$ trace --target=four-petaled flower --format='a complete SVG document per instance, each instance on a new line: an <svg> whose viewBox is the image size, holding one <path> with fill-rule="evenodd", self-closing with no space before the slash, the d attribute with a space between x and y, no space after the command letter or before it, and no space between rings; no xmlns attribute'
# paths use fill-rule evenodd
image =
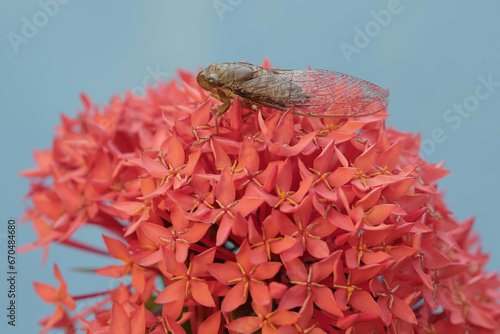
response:
<svg viewBox="0 0 500 334"><path fill-rule="evenodd" d="M146 235L158 245L158 250L140 262L141 265L152 265L162 260L161 248L166 248L172 251L175 255L177 261L183 263L187 258L189 249L191 244L199 241L204 236L210 225L202 223L189 222L182 211L177 206L171 213L171 226L167 228L153 223L143 223L142 227Z"/></svg>
<svg viewBox="0 0 500 334"><path fill-rule="evenodd" d="M341 252L337 251L321 261L313 263L307 268L300 260L296 259L285 263L286 270L292 287L287 290L280 303L279 309L287 310L295 307L299 307L303 306L307 298L311 295L311 300L320 308L338 317L342 317L343 314L327 282L326 278L332 274L333 270L333 263L340 257Z"/></svg>
<svg viewBox="0 0 500 334"><path fill-rule="evenodd" d="M272 334L277 332L279 327L293 324L298 320L300 316L298 313L289 311L272 310L272 305L271 303L263 305L259 304L254 301L252 304L252 308L256 315L257 316L248 316L239 318L233 321L226 327L230 330L244 334L251 334L261 329L263 334Z"/></svg>
<svg viewBox="0 0 500 334"><path fill-rule="evenodd" d="M42 332L46 332L52 327L62 327L70 323L68 311L74 311L76 304L72 297L67 291L67 285L57 265L54 263L54 275L59 282L59 288L56 288L44 283L36 282L33 283L37 294L39 295L41 299L48 303L53 303L56 307L56 309L52 315L43 320L44 326Z"/></svg>
<svg viewBox="0 0 500 334"><path fill-rule="evenodd" d="M267 262L255 265L250 262L250 247L246 239L241 245L236 255L237 262L227 261L223 264L219 263L214 263L207 266L209 272L221 283L227 285L234 285L227 294L222 303L221 308L222 312L229 312L234 310L239 306L245 303L249 294L252 296L252 300L258 304L263 305L270 304L272 300L266 280L271 278L277 274L282 264L279 262Z"/></svg>
<svg viewBox="0 0 500 334"><path fill-rule="evenodd" d="M213 262L215 255L215 248L210 249L193 257L189 264L189 267L182 263L177 262L173 253L167 249L163 247L163 259L166 269L173 277L169 278L171 282L156 298L155 302L161 304L169 304L168 311L169 316L175 319L178 317L184 305L185 299L191 295L195 301L207 307L216 307L208 285L203 277L208 276L207 265Z"/></svg>

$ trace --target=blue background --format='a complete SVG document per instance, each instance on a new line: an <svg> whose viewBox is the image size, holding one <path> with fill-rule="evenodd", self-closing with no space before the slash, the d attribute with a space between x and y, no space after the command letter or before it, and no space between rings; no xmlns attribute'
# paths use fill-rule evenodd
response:
<svg viewBox="0 0 500 334"><path fill-rule="evenodd" d="M27 1L2 0L0 4L1 27L0 54L1 151L3 156L1 165L0 296L0 332L5 333L35 333L40 329L36 321L54 310L35 296L31 282L35 280L55 284L52 274L52 262L58 262L73 294L86 293L113 287L115 282L70 270L76 267L98 267L108 263L108 259L96 256L81 257L79 253L59 246L51 249L48 265L40 267L41 251L18 255L18 315L15 329L6 325L6 224L9 217L19 218L23 211L22 197L28 189L28 183L17 175L17 171L33 167L32 150L49 147L61 112L73 116L80 107L79 92L86 92L95 103L107 103L114 94L121 94L128 88L140 93L146 84L154 83L152 72L164 80L173 77L177 68L195 69L217 62L245 60L259 65L266 56L276 67L293 69L320 68L347 73L389 88L391 93L388 122L401 131L421 132L426 143L425 159L435 162L447 161L446 167L453 172L440 182L440 188L446 192L446 202L460 220L473 215L477 217L475 228L481 236L484 250L492 254L488 269L500 270L498 202L500 151L498 142L500 87L493 87L490 95L479 103L468 118L461 117L446 121L447 110L455 104L471 103L481 76L500 83L500 3L496 1L356 1L251 1L247 0L169 1L58 1L58 8L43 6L57 0ZM25 244L35 239L30 226L24 224L17 229L18 244ZM78 232L81 239L103 245L97 230ZM18 46L10 40L16 35L26 40ZM439 142L432 138L433 131L441 133ZM351 54L341 51L349 46L357 51ZM26 29L31 24L38 24L37 31Z"/></svg>

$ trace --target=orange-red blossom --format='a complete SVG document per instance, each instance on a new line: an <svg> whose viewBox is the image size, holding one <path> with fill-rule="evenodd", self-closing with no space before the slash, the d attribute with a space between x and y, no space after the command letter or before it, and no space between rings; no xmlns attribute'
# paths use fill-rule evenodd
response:
<svg viewBox="0 0 500 334"><path fill-rule="evenodd" d="M32 180L29 196L32 204L26 213L39 238L30 247L46 247L55 241L87 251L100 252L73 239L74 231L92 224L106 230L105 243L111 264L95 272L114 278L131 276L131 284L120 284L118 288L75 297L76 301L99 295L99 302L76 309L57 267L58 289L36 282L37 294L57 308L52 316L43 321L44 329L61 328L72 334L79 325L87 333L252 333L259 330L263 333L499 333L498 276L486 270L487 255L480 252L476 236L471 231L472 219L457 223L437 188L436 181L449 173L439 164L428 163L419 157L420 137L385 127L386 112L360 118L308 118L268 108L246 115L237 98L216 127L214 113L221 104L198 86L192 73L179 71L180 85L174 80L149 89L144 97L128 94L122 99L114 97L108 106L96 106L83 94L83 109L76 118L63 116L51 149L35 152L36 168L22 173Z"/></svg>

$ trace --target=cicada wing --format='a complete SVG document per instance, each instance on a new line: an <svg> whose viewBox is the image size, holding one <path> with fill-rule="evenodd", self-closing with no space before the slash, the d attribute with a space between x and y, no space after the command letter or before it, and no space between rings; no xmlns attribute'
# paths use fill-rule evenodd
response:
<svg viewBox="0 0 500 334"><path fill-rule="evenodd" d="M309 95L309 99L306 103L295 105L294 112L303 115L321 117L329 116L340 117L352 117L363 116L379 112L387 108L389 91L367 81L341 73L323 70L312 70L310 71L301 71L294 76L294 83Z"/></svg>
<svg viewBox="0 0 500 334"><path fill-rule="evenodd" d="M328 106L322 104L318 105L311 104L307 105L297 106L292 109L293 113L300 115L312 117L356 117L365 116L380 112L387 108L388 104L388 99L371 101L365 101L362 99L353 99L342 103L337 101L329 104Z"/></svg>
<svg viewBox="0 0 500 334"><path fill-rule="evenodd" d="M387 107L389 94L387 90L371 83L342 73L324 70L311 70L307 71L276 71L277 74L261 76L234 86L233 89L236 94L260 104L264 105L284 107L292 109L295 113L307 116L320 117L330 116L339 117L363 116L379 112Z"/></svg>

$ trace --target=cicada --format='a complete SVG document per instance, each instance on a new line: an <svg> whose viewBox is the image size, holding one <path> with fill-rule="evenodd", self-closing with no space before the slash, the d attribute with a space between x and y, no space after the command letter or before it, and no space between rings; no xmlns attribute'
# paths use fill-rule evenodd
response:
<svg viewBox="0 0 500 334"><path fill-rule="evenodd" d="M389 94L388 90L364 80L342 73L326 70L297 70L269 69L243 62L212 64L198 73L197 78L198 85L212 93L210 94L222 102L216 113L216 118L226 111L237 96L239 96L242 107L257 111L259 106L271 107L283 111L289 110L297 114L312 117L355 117L369 115L381 111L387 107Z"/></svg>

